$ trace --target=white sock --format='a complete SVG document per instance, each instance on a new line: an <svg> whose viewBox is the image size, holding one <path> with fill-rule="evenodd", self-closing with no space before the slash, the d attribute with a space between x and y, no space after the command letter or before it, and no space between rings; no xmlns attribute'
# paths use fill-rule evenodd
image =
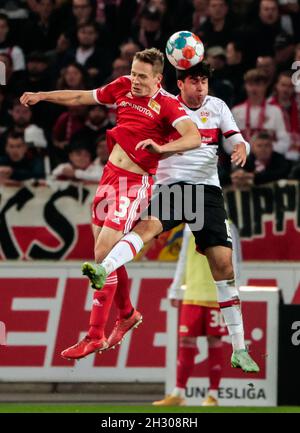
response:
<svg viewBox="0 0 300 433"><path fill-rule="evenodd" d="M137 254L143 248L144 244L140 236L136 232L132 232L127 234L114 246L110 252L106 257L101 264L105 269L108 274L114 271L126 263L131 261Z"/></svg>
<svg viewBox="0 0 300 433"><path fill-rule="evenodd" d="M179 397L184 398L185 396L185 388L183 388L175 387L171 394L171 395L175 397Z"/></svg>
<svg viewBox="0 0 300 433"><path fill-rule="evenodd" d="M243 322L240 303L238 291L234 284L235 284L234 280L223 280L221 281L216 281L215 283L217 287L218 295L218 300L229 334L232 339L233 350L245 349L244 334Z"/></svg>

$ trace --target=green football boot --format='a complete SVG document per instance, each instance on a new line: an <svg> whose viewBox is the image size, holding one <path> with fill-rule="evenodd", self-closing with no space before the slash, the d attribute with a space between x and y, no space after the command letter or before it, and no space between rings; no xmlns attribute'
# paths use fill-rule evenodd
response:
<svg viewBox="0 0 300 433"><path fill-rule="evenodd" d="M245 372L249 373L251 372L256 373L260 371L259 367L256 363L251 357L246 349L243 349L239 350L235 350L232 355L231 360L231 366L235 368L240 368Z"/></svg>
<svg viewBox="0 0 300 433"><path fill-rule="evenodd" d="M82 274L88 277L91 283L91 287L96 290L101 290L105 283L107 277L107 273L104 268L101 264L93 264L88 262L84 262L82 266Z"/></svg>

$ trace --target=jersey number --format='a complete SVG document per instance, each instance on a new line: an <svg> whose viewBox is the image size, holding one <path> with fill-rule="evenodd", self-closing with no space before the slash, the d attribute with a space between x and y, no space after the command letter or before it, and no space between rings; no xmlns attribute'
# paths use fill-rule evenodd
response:
<svg viewBox="0 0 300 433"><path fill-rule="evenodd" d="M130 204L130 200L129 198L125 196L121 196L119 202L119 211L116 210L114 213L115 216L121 218L125 217L128 208Z"/></svg>

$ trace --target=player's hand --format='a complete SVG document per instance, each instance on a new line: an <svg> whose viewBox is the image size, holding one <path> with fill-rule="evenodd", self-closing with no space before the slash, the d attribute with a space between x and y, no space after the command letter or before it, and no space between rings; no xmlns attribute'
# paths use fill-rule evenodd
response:
<svg viewBox="0 0 300 433"><path fill-rule="evenodd" d="M21 104L25 105L27 107L31 105L35 105L37 103L41 100L41 97L39 93L28 92L24 92L20 99Z"/></svg>
<svg viewBox="0 0 300 433"><path fill-rule="evenodd" d="M241 167L244 167L247 157L246 151L246 147L244 143L238 143L233 146L233 152L231 156L231 162L238 166L239 165L241 165Z"/></svg>
<svg viewBox="0 0 300 433"><path fill-rule="evenodd" d="M151 153L159 154L163 153L162 146L161 146L156 143L151 139L148 139L141 141L137 144L135 149L138 150L138 149L147 150Z"/></svg>

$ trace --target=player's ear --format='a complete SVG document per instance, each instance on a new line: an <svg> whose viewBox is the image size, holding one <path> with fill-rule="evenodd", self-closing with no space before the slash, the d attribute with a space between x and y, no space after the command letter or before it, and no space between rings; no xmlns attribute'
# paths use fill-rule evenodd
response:
<svg viewBox="0 0 300 433"><path fill-rule="evenodd" d="M157 82L159 85L162 81L163 77L163 75L159 73L158 75L157 73Z"/></svg>
<svg viewBox="0 0 300 433"><path fill-rule="evenodd" d="M182 90L183 86L183 81L181 80L177 80L177 85L180 91Z"/></svg>

